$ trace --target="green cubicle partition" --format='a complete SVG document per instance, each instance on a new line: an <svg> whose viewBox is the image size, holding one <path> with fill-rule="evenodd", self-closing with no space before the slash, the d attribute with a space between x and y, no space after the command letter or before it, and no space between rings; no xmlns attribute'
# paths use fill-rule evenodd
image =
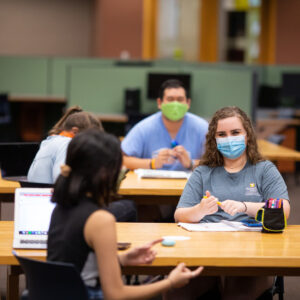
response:
<svg viewBox="0 0 300 300"><path fill-rule="evenodd" d="M24 57L6 56L2 56L0 59L0 92L4 92L16 94L44 95L48 93L48 66L49 60L44 57Z"/></svg>
<svg viewBox="0 0 300 300"><path fill-rule="evenodd" d="M35 95L48 95L62 97L66 97L69 105L77 104L88 110L103 113L122 113L124 109L124 101L125 89L136 88L141 90L141 109L143 113L151 113L156 111L156 102L147 98L147 74L151 72L172 73L189 73L192 77L191 91L192 103L191 111L209 119L214 111L225 105L237 105L250 114L253 103L253 73L258 74L258 83L276 86L281 86L281 74L285 72L300 72L300 66L249 66L233 64L203 64L169 60L156 60L144 64L130 61L118 64L113 59L47 57L30 57L0 56L0 92L7 92L12 94Z"/></svg>
<svg viewBox="0 0 300 300"><path fill-rule="evenodd" d="M280 87L282 83L282 74L285 73L300 73L300 66L298 65L293 66L289 65L276 65L272 66L265 66L264 69L263 83L267 85Z"/></svg>
<svg viewBox="0 0 300 300"><path fill-rule="evenodd" d="M75 66L71 68L70 74L68 100L69 98L69 105L78 104L82 105L85 109L101 113L124 113L124 94L126 89L141 89L141 109L143 113L150 113L156 110L156 100L146 100L146 85L147 73L154 70L150 67L112 67L114 68L108 67L79 67ZM162 72L173 73L177 71L172 68L155 68L155 72L161 71Z"/></svg>
<svg viewBox="0 0 300 300"><path fill-rule="evenodd" d="M150 72L167 73L190 73L192 78L191 89L192 104L191 111L204 117L209 118L219 107L230 105L238 105L247 112L251 114L252 88L252 70L240 68L223 68L207 66L191 67L187 65L175 66L163 66L156 65L153 67L114 67L98 66L100 67L78 66L71 66L68 80L69 84L67 93L69 101L69 105L79 104L87 110L103 113L122 113L124 110L124 95L126 89L133 89L137 88L141 90L142 113L151 113L157 110L155 101L146 98L147 84L147 75Z"/></svg>
<svg viewBox="0 0 300 300"><path fill-rule="evenodd" d="M49 58L49 88L51 95L56 96L66 96L66 91L68 84L67 80L69 71L72 66L86 66L92 67L96 66L100 67L104 66L109 67L113 67L114 61L115 60L103 59L79 58Z"/></svg>

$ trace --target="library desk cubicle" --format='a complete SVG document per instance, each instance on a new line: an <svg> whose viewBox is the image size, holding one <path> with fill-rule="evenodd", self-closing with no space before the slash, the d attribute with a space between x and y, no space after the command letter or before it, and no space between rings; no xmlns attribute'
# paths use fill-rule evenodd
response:
<svg viewBox="0 0 300 300"><path fill-rule="evenodd" d="M180 262L185 262L189 267L204 266L203 276L227 275L232 276L262 276L266 275L295 276L300 276L300 225L288 225L283 234L264 234L260 232L189 232L179 227L174 223L117 223L117 238L119 242L131 242L132 246L139 246L158 238L166 236L183 236L190 239L177 241L174 247L164 247L159 244L155 246L157 256L152 265L134 266L122 268L123 274L168 274L170 270ZM0 265L8 265L7 300L13 300L18 299L18 288L20 269L18 262L12 254L13 230L13 221L0 221ZM18 255L41 260L46 260L46 250L17 250Z"/></svg>

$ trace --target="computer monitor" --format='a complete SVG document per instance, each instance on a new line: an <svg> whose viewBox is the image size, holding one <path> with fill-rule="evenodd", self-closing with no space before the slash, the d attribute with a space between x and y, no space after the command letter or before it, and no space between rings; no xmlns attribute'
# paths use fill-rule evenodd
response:
<svg viewBox="0 0 300 300"><path fill-rule="evenodd" d="M300 73L283 73L282 76L282 87L281 96L283 97L283 101L290 103L291 106L299 108L300 106Z"/></svg>
<svg viewBox="0 0 300 300"><path fill-rule="evenodd" d="M191 83L191 76L190 74L180 73L148 73L147 86L147 98L153 100L154 100L158 98L159 91L161 86L163 82L169 79L176 79L182 82L187 91L187 94L190 95Z"/></svg>
<svg viewBox="0 0 300 300"><path fill-rule="evenodd" d="M39 148L39 142L14 142L10 143L0 143L0 166L2 174L2 177L21 177L26 176L30 166Z"/></svg>
<svg viewBox="0 0 300 300"><path fill-rule="evenodd" d="M259 89L258 100L258 107L261 108L278 108L280 105L280 97L281 89L280 87L276 87L265 85L261 85Z"/></svg>

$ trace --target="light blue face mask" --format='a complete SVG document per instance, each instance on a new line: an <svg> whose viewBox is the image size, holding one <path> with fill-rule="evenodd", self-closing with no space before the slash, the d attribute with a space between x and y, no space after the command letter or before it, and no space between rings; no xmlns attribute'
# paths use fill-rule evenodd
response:
<svg viewBox="0 0 300 300"><path fill-rule="evenodd" d="M235 159L241 156L245 150L246 149L245 140L245 135L240 135L238 136L231 136L223 138L216 138L217 146L217 148L221 153L224 157L231 159Z"/></svg>

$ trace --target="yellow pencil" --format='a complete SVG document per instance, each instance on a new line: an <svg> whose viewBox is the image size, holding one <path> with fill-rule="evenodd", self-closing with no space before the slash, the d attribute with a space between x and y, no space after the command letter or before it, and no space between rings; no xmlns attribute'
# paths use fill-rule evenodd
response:
<svg viewBox="0 0 300 300"><path fill-rule="evenodd" d="M217 201L217 204L220 206L223 204L219 201ZM204 199L208 198L206 195L205 196L204 195L202 199Z"/></svg>

